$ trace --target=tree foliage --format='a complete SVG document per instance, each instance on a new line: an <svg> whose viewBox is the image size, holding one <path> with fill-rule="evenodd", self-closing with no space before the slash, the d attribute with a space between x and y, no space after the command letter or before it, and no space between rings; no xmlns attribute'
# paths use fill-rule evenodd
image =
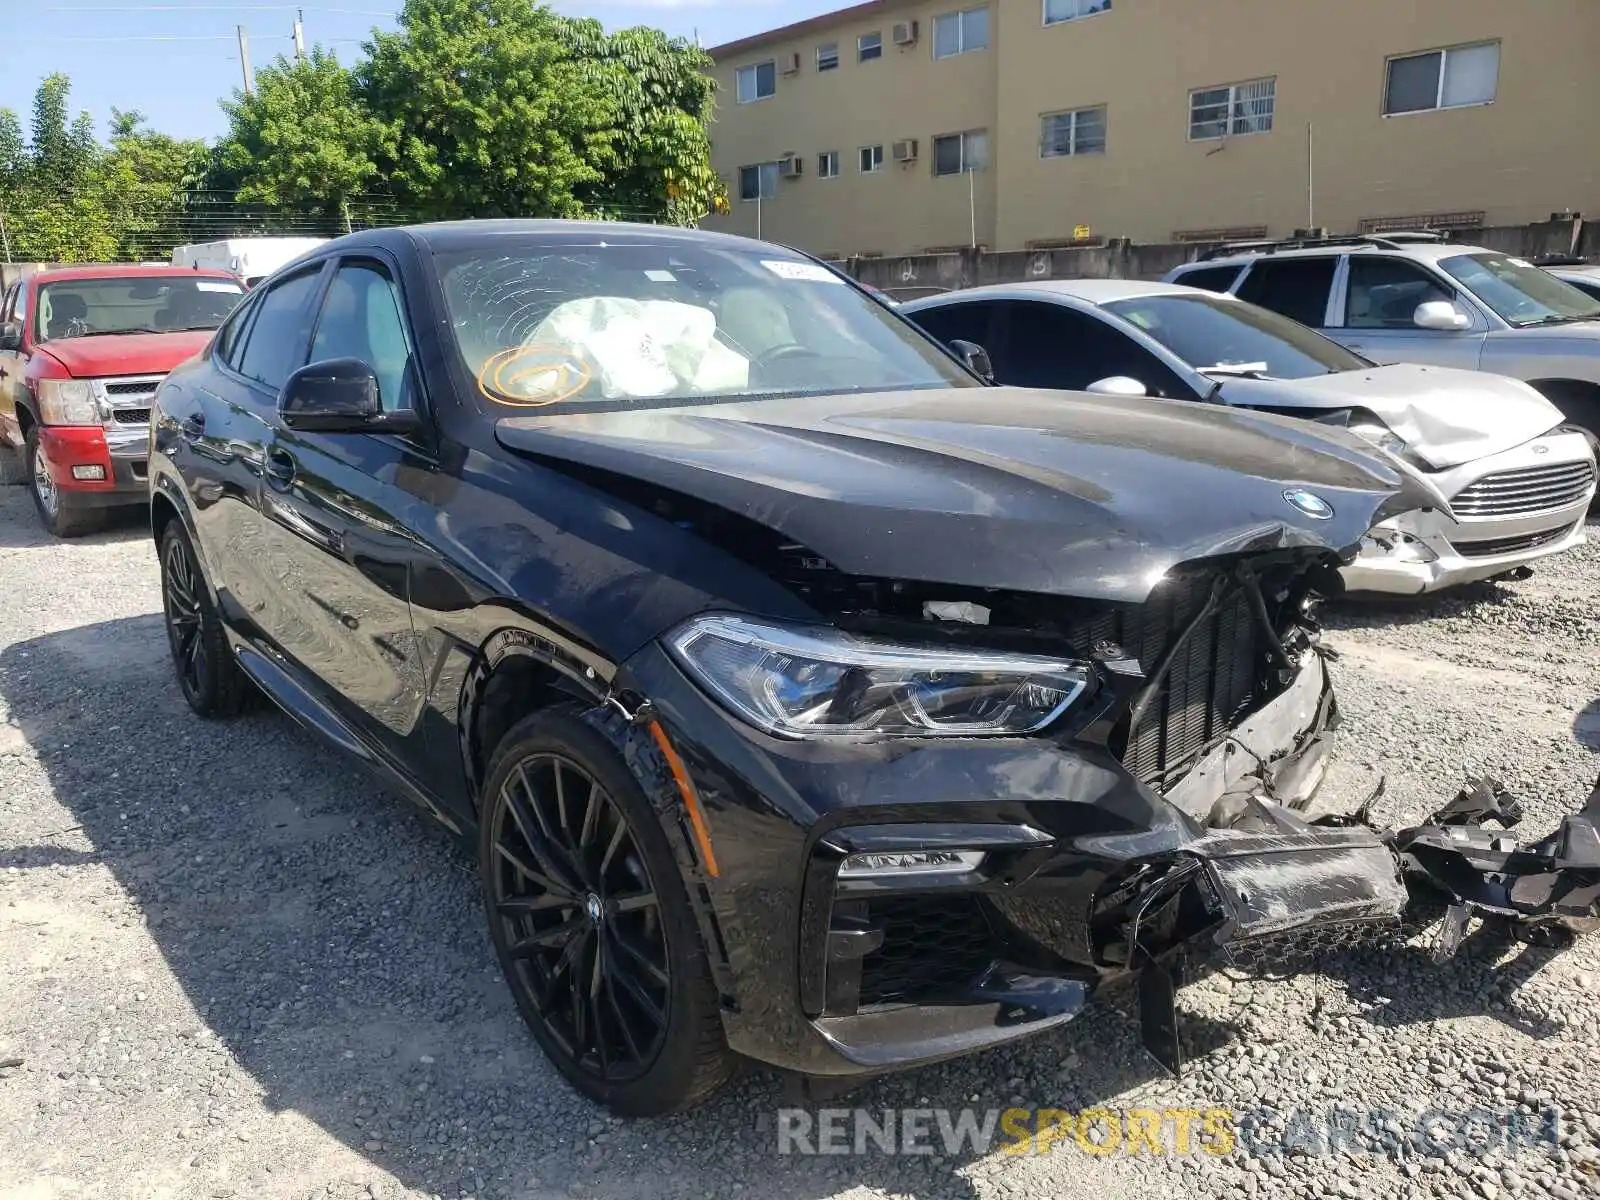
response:
<svg viewBox="0 0 1600 1200"><path fill-rule="evenodd" d="M351 197L368 189L379 174L380 161L392 160L395 150L387 127L373 117L357 97L354 76L331 54L315 47L304 62L292 63L282 58L258 72L254 94L237 93L222 104L231 128L217 148L215 168L236 190L241 201L340 214Z"/></svg>
<svg viewBox="0 0 1600 1200"><path fill-rule="evenodd" d="M257 72L255 91L223 101L229 132L213 147L151 131L138 111L113 109L106 143L99 142L89 114L72 112L70 79L57 73L41 80L28 119L0 108L0 210L14 259L61 261L165 257L175 242L228 235L213 197L225 192L234 211L248 204L263 224L325 221L328 231L379 205L426 217L605 216L688 224L727 205L722 183L711 169L708 130L715 94L708 57L697 47L648 27L609 33L595 20L568 18L529 0L406 0L394 33L375 33L350 68L319 47L302 62L281 58Z"/></svg>

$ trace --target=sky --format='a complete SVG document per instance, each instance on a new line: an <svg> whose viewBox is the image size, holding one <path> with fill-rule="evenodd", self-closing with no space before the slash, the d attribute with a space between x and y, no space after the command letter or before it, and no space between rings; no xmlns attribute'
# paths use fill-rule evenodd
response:
<svg viewBox="0 0 1600 1200"><path fill-rule="evenodd" d="M0 0L0 44L7 48L8 67L0 73L0 107L15 109L26 126L38 80L55 71L73 79L72 109L90 111L104 140L111 108L140 110L154 129L182 137L216 138L227 124L217 104L242 83L235 29L242 24L248 30L250 59L257 68L292 49L291 30L297 5L276 0ZM712 46L846 5L851 0L556 0L552 7L570 15L597 17L610 29L649 24ZM372 27L391 29L402 0L313 0L301 6L308 46L320 42L348 63L359 54L360 44Z"/></svg>

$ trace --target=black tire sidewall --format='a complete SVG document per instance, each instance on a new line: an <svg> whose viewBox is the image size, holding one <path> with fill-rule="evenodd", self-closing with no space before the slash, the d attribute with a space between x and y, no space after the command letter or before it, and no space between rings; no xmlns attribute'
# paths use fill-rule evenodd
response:
<svg viewBox="0 0 1600 1200"><path fill-rule="evenodd" d="M224 707L220 701L222 690L220 672L230 665L225 658L219 657L218 650L226 651L226 641L214 608L210 602L206 583L192 544L179 522L175 520L169 523L162 536L160 554L163 606L163 621L176 678L181 692L192 710L204 717L219 715ZM193 694L185 680L168 613L167 586L167 560L170 553L181 553L187 556L195 582L196 602L199 610L200 628L197 635L206 641L206 667Z"/></svg>
<svg viewBox="0 0 1600 1200"><path fill-rule="evenodd" d="M613 745L599 732L569 711L551 710L529 716L506 733L493 757L480 804L478 851L485 910L499 964L519 1010L548 1058L574 1087L592 1099L622 1114L648 1116L675 1111L699 1099L695 1087L704 1051L701 1043L709 1006L714 1017L717 1002L701 938L676 861L664 831L644 793ZM605 788L628 822L659 898L667 946L670 983L667 1032L653 1065L637 1079L621 1083L599 1080L571 1061L549 1034L506 951L503 929L496 913L491 873L494 869L493 832L500 791L516 763L538 753L557 753L577 763Z"/></svg>

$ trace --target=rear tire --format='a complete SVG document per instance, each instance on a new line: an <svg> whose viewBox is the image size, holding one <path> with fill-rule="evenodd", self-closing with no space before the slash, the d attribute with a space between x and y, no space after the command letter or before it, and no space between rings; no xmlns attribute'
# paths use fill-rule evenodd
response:
<svg viewBox="0 0 1600 1200"><path fill-rule="evenodd" d="M30 492L43 527L54 536L61 538L79 537L98 531L105 524L105 509L74 509L68 506L50 474L48 459L41 451L37 427L28 431L24 453L24 467Z"/></svg>
<svg viewBox="0 0 1600 1200"><path fill-rule="evenodd" d="M249 681L236 662L187 535L178 519L169 522L160 543L164 619L180 688L191 709L202 718L219 719L238 715L249 696Z"/></svg>
<svg viewBox="0 0 1600 1200"><path fill-rule="evenodd" d="M707 1099L734 1075L737 1061L725 1042L718 996L681 876L659 819L626 764L605 737L567 711L549 710L529 716L507 732L493 756L480 803L479 857L486 911L497 956L519 1010L550 1061L578 1091L622 1115L649 1116L681 1111Z"/></svg>

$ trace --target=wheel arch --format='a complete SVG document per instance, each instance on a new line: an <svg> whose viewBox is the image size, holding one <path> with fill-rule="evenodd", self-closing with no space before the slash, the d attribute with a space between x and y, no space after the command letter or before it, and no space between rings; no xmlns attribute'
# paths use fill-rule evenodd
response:
<svg viewBox="0 0 1600 1200"><path fill-rule="evenodd" d="M608 683L592 665L580 661L555 642L523 627L496 630L482 645L463 681L458 713L458 733L464 774L474 805L487 775L489 762L503 737L518 721L535 712L567 703L588 709L604 703Z"/></svg>
<svg viewBox="0 0 1600 1200"><path fill-rule="evenodd" d="M1529 384L1559 408L1567 418L1594 433L1600 433L1600 382L1565 377L1528 380Z"/></svg>

